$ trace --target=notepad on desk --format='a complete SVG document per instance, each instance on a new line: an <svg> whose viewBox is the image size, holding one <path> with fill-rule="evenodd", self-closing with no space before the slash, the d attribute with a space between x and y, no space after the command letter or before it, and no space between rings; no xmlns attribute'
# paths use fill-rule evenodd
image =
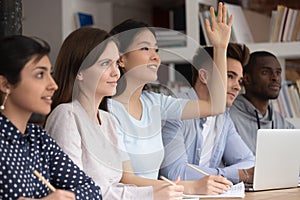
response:
<svg viewBox="0 0 300 200"><path fill-rule="evenodd" d="M238 183L230 187L228 191L218 195L185 195L184 194L183 199L191 199L208 198L244 198L245 196L245 186L243 182Z"/></svg>

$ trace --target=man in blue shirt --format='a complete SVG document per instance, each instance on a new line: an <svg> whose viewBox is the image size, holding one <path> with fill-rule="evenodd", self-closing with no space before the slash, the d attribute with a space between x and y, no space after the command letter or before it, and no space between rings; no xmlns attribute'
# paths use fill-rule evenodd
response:
<svg viewBox="0 0 300 200"><path fill-rule="evenodd" d="M211 175L220 175L235 183L242 181L247 182L252 182L254 169L254 156L237 132L229 114L229 108L241 89L241 84L243 76L243 66L248 63L249 55L249 49L244 45L229 43L227 50L227 72L228 76L227 83L227 96L226 103L227 109L225 113L216 116L198 119L186 120L173 120L165 121L163 126L162 133L165 150L165 157L159 173L173 180L180 176L182 180L194 180L204 178L204 175L186 165L191 164ZM207 84L213 69L211 59L213 55L213 47L206 47L203 49L198 49L197 53L194 57L192 71L192 83L193 87L185 93L177 95L182 98L195 99L205 99L209 98L209 85ZM207 181L205 188L218 188L221 183L214 180L215 184Z"/></svg>

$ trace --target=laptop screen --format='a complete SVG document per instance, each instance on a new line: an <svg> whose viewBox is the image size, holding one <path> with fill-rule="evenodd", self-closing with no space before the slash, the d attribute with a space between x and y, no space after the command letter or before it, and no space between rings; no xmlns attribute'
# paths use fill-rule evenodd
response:
<svg viewBox="0 0 300 200"><path fill-rule="evenodd" d="M300 129L259 129L257 133L256 160L254 173L253 188L255 190L264 190L281 188L298 187L298 180L300 165Z"/></svg>

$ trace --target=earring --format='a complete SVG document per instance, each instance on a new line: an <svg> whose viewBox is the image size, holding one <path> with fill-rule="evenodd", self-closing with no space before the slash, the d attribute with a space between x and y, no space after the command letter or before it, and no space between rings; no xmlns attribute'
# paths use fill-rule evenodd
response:
<svg viewBox="0 0 300 200"><path fill-rule="evenodd" d="M7 100L8 96L10 93L10 89L7 88L6 91L5 97L4 97L2 105L0 106L0 110L4 110L5 108L5 104Z"/></svg>

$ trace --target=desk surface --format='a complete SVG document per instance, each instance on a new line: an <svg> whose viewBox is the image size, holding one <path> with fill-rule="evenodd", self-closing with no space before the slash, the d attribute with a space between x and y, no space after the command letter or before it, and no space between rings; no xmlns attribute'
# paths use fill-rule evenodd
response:
<svg viewBox="0 0 300 200"><path fill-rule="evenodd" d="M260 191L254 192L246 192L245 198L242 200L300 200L300 187L296 188L294 188L278 190ZM226 200L233 200L237 200L237 198L226 198ZM225 200L224 198L214 198L214 200ZM206 198L201 198L201 200L205 199Z"/></svg>

